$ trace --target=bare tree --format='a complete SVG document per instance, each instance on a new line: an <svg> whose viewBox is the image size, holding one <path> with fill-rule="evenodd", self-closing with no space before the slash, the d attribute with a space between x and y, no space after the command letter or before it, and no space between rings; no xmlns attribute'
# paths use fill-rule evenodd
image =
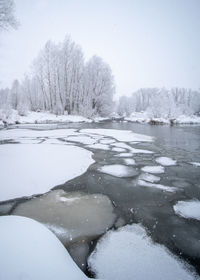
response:
<svg viewBox="0 0 200 280"><path fill-rule="evenodd" d="M6 30L10 28L17 28L18 24L18 22L15 17L14 14L15 6L13 0L0 0L0 30L6 29Z"/></svg>

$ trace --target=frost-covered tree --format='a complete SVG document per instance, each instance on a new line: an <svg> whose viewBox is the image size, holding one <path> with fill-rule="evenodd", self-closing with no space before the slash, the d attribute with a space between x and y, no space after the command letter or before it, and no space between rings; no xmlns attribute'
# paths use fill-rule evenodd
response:
<svg viewBox="0 0 200 280"><path fill-rule="evenodd" d="M16 28L18 25L18 23L14 15L14 1L12 0L0 0L0 30L3 29Z"/></svg>

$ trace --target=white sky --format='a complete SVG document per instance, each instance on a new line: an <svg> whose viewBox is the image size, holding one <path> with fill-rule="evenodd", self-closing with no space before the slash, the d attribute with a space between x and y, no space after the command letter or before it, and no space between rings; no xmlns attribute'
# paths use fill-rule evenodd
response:
<svg viewBox="0 0 200 280"><path fill-rule="evenodd" d="M95 54L100 56L111 66L115 78L117 95L128 94L141 87L171 87L176 86L196 89L200 88L200 0L15 0L16 6L16 15L20 23L18 30L0 33L0 87L10 86L14 79L22 79L25 72L29 72L31 63L47 40L51 39L56 42L63 41L65 36L70 35L74 41L82 46L86 59Z"/></svg>

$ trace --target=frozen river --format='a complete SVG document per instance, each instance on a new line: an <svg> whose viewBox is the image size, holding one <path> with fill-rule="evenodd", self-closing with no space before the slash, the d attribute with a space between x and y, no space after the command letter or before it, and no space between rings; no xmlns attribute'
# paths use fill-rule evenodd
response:
<svg viewBox="0 0 200 280"><path fill-rule="evenodd" d="M92 157L94 161L89 167L85 173L65 183L54 187L54 189L62 189L67 192L81 192L89 194L103 194L110 198L115 209L115 213L117 217L116 227L128 224L139 223L144 226L148 233L155 242L165 245L168 249L194 266L200 274L200 222L198 218L187 218L177 214L174 207L179 201L183 201L200 200L200 167L191 162L200 163L200 126L154 126L137 124L126 122L106 122L97 124L78 124L38 126L22 126L27 129L30 128L32 132L36 130L41 132L45 129L70 128L82 130L82 136L87 137L89 132L83 129L105 129L128 130L149 136L154 137L154 141L129 141L128 146L126 141L118 140L109 134L103 138L98 138L98 143L89 144L85 142L86 138L79 142L73 137L69 140L75 145L85 149L93 153ZM12 213L17 204L27 200L23 198L12 201L14 205L12 209L7 206L8 213ZM1 202L0 210L2 209L2 214L6 214L5 202ZM11 139L5 137L1 142L2 144L12 143ZM153 166L159 166L158 170L147 169ZM61 135L53 139L63 140ZM92 250L95 243L91 243L90 250ZM14 139L17 146L18 140ZM45 141L45 137L41 138Z"/></svg>

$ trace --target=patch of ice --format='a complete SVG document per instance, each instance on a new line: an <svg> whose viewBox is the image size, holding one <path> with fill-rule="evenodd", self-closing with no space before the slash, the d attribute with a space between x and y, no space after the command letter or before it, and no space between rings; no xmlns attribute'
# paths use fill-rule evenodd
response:
<svg viewBox="0 0 200 280"><path fill-rule="evenodd" d="M126 157L124 158L128 157L132 157L134 155L131 153L121 153L114 156L119 157Z"/></svg>
<svg viewBox="0 0 200 280"><path fill-rule="evenodd" d="M200 167L200 162L191 162L189 163L197 167Z"/></svg>
<svg viewBox="0 0 200 280"><path fill-rule="evenodd" d="M44 144L55 144L62 145L67 144L63 141L58 139L51 138L53 139L49 138L51 139L45 139L45 141L41 143Z"/></svg>
<svg viewBox="0 0 200 280"><path fill-rule="evenodd" d="M133 133L132 131L126 130L107 129L82 129L81 132L86 133L92 133L101 135L106 136L112 137L118 140L119 141L130 142L134 141L145 142L152 142L154 138L153 137L141 134Z"/></svg>
<svg viewBox="0 0 200 280"><path fill-rule="evenodd" d="M99 171L113 176L120 177L130 177L138 175L138 172L134 169L132 167L128 167L124 165L116 164L112 164L114 165L105 165L97 169L99 170Z"/></svg>
<svg viewBox="0 0 200 280"><path fill-rule="evenodd" d="M99 141L101 142L99 143L104 144L111 144L117 142L115 140L106 138Z"/></svg>
<svg viewBox="0 0 200 280"><path fill-rule="evenodd" d="M155 161L160 164L164 166L171 166L176 165L176 160L174 160L168 157L157 157Z"/></svg>
<svg viewBox="0 0 200 280"><path fill-rule="evenodd" d="M67 142L68 141L76 142L88 145L95 144L97 140L93 139L92 138L88 136L84 136L80 135L81 136L70 136L67 138Z"/></svg>
<svg viewBox="0 0 200 280"><path fill-rule="evenodd" d="M31 219L23 217L13 216L0 216L0 229L1 227L0 236L0 256L1 262L0 279L4 280L19 279L44 280L44 279L53 280L57 279L62 280L70 279L71 280L79 280L88 279L74 262L67 251L54 234L41 224Z"/></svg>
<svg viewBox="0 0 200 280"><path fill-rule="evenodd" d="M142 279L165 280L173 279L180 280L188 280L195 279L195 275L191 273L183 262L169 252L164 246L153 243L150 237L148 237L143 227L137 224L133 224L121 228L116 231L110 231L103 236L98 242L95 251L90 256L88 262L90 269L95 273L97 278L113 280L144 280Z"/></svg>
<svg viewBox="0 0 200 280"><path fill-rule="evenodd" d="M154 153L151 151L140 149L136 149L132 147L125 143L119 142L121 143L116 143L110 144L113 146L122 148L127 149L131 152L134 153L143 153L150 154Z"/></svg>
<svg viewBox="0 0 200 280"><path fill-rule="evenodd" d="M24 138L18 138L17 140L13 140L19 142L21 144L37 144L41 143L42 139L38 139Z"/></svg>
<svg viewBox="0 0 200 280"><path fill-rule="evenodd" d="M113 150L111 151L116 152L121 152L119 153L123 152L126 152L126 150L122 148L115 147L111 149Z"/></svg>
<svg viewBox="0 0 200 280"><path fill-rule="evenodd" d="M92 149L109 150L110 150L109 146L105 144L102 144L98 143L96 144L85 146Z"/></svg>
<svg viewBox="0 0 200 280"><path fill-rule="evenodd" d="M179 201L173 206L175 213L185 218L190 218L200 220L200 201L198 200L191 200L189 201Z"/></svg>
<svg viewBox="0 0 200 280"><path fill-rule="evenodd" d="M1 178L0 201L11 199L24 196L29 196L35 194L45 193L55 186L63 183L84 173L87 169L94 161L92 158L92 153L89 151L79 147L63 145L53 145L49 144L43 145L28 144L30 145L20 144L21 145L13 144L7 144L3 145L0 145L0 162Z"/></svg>
<svg viewBox="0 0 200 280"><path fill-rule="evenodd" d="M125 157L124 161L126 165L135 165L136 163L134 159L126 158Z"/></svg>
<svg viewBox="0 0 200 280"><path fill-rule="evenodd" d="M160 180L160 177L150 174L146 173L142 173L139 177L139 179L152 183L161 181Z"/></svg>
<svg viewBox="0 0 200 280"><path fill-rule="evenodd" d="M13 214L32 218L44 224L57 235L57 236L65 245L80 240L89 240L96 236L103 234L106 230L112 226L115 220L116 216L114 213L114 209L110 200L107 196L99 194L92 194L92 195L81 193L67 193L62 190L56 190L18 205L13 212Z"/></svg>
<svg viewBox="0 0 200 280"><path fill-rule="evenodd" d="M165 191L172 192L176 192L177 190L177 188L163 185L159 184L151 183L140 179L139 178L138 183L139 186L148 187L153 188L151 187Z"/></svg>
<svg viewBox="0 0 200 280"><path fill-rule="evenodd" d="M149 173L159 174L164 173L164 167L162 166L146 166L140 169L143 171Z"/></svg>

